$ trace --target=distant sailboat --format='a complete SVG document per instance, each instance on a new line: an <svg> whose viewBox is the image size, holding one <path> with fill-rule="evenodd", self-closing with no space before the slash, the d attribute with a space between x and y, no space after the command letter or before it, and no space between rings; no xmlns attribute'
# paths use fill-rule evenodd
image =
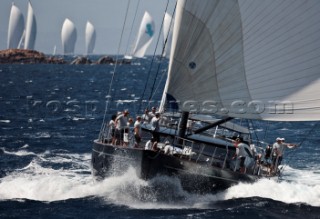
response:
<svg viewBox="0 0 320 219"><path fill-rule="evenodd" d="M28 7L28 12L26 24L25 34L24 49L29 49L33 50L35 46L36 35L37 29L36 20L31 3L29 0Z"/></svg>
<svg viewBox="0 0 320 219"><path fill-rule="evenodd" d="M86 53L86 55L91 54L92 54L95 46L96 36L96 32L94 27L91 22L88 21L86 25L85 36Z"/></svg>
<svg viewBox="0 0 320 219"><path fill-rule="evenodd" d="M10 49L14 49L18 48L20 42L24 31L24 19L22 14L19 8L12 3L11 11L10 14L8 31L7 48Z"/></svg>
<svg viewBox="0 0 320 219"><path fill-rule="evenodd" d="M166 13L165 14L163 26L163 30L164 44L164 48L162 56L164 57L168 57L168 59L170 55L170 51L172 39L172 32L173 28L171 27L173 23L172 20L172 16L170 14Z"/></svg>
<svg viewBox="0 0 320 219"><path fill-rule="evenodd" d="M56 55L56 51L57 49L56 44L53 49L53 55Z"/></svg>
<svg viewBox="0 0 320 219"><path fill-rule="evenodd" d="M129 59L133 57L137 57L140 58L144 57L147 49L150 45L153 39L153 38L155 31L155 24L153 19L147 11L146 11L144 15L141 23L140 26L136 41L135 46L131 55L132 56L125 56L125 58Z"/></svg>
<svg viewBox="0 0 320 219"><path fill-rule="evenodd" d="M75 45L77 38L77 33L76 28L74 24L71 20L67 19L65 19L64 23L63 23L61 35L62 43L63 50L65 55L74 53Z"/></svg>

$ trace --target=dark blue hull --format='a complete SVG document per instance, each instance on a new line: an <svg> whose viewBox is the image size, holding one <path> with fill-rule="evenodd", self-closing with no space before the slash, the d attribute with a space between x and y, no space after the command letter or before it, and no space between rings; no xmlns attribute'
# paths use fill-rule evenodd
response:
<svg viewBox="0 0 320 219"><path fill-rule="evenodd" d="M213 166L206 163L198 163L180 156L166 155L161 152L157 152L149 150L119 147L95 141L93 146L92 157L92 161L93 173L96 178L101 179L110 176L120 175L131 166L135 168L138 176L139 177L146 180L150 179L158 175L165 175L179 178L182 186L186 191L198 193L203 193L214 192L225 189L240 182L253 182L259 177L254 175L244 174Z"/></svg>

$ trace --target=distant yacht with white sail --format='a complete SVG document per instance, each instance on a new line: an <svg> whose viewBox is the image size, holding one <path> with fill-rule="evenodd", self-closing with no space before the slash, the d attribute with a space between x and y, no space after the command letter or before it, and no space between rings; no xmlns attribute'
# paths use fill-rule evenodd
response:
<svg viewBox="0 0 320 219"><path fill-rule="evenodd" d="M24 32L24 18L19 8L13 3L12 4L9 21L8 31L7 48L10 49L14 49L18 48L22 37Z"/></svg>
<svg viewBox="0 0 320 219"><path fill-rule="evenodd" d="M172 35L173 25L172 16L168 13L166 11L163 24L163 36L164 40L163 45L164 45L163 52L162 56L165 57L169 58L170 54L171 45L172 41Z"/></svg>
<svg viewBox="0 0 320 219"><path fill-rule="evenodd" d="M145 12L141 22L134 48L130 56L126 55L124 59L132 59L132 57L134 57L141 58L145 56L146 51L151 44L152 41L154 37L155 29L155 24L153 19L150 14L146 11Z"/></svg>
<svg viewBox="0 0 320 219"><path fill-rule="evenodd" d="M96 37L96 31L92 23L88 21L87 21L86 25L85 36L85 47L86 55L91 54L93 53L95 45Z"/></svg>
<svg viewBox="0 0 320 219"><path fill-rule="evenodd" d="M29 0L28 5L28 11L26 25L25 34L24 49L29 49L34 50L36 37L37 29L36 18L31 4Z"/></svg>
<svg viewBox="0 0 320 219"><path fill-rule="evenodd" d="M77 32L76 28L74 24L71 20L67 18L64 22L62 27L61 36L62 44L64 55L73 54L74 54L75 45L77 38Z"/></svg>

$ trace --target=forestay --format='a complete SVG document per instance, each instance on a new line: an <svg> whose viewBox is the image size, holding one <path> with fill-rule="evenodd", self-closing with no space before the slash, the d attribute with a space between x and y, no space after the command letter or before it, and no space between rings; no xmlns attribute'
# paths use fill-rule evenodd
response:
<svg viewBox="0 0 320 219"><path fill-rule="evenodd" d="M181 110L191 112L217 114L234 117L254 119L285 121L320 120L320 78L320 0L312 0L295 1L289 0L203 0L199 1L189 0L178 0L168 77L165 92L178 101Z"/></svg>

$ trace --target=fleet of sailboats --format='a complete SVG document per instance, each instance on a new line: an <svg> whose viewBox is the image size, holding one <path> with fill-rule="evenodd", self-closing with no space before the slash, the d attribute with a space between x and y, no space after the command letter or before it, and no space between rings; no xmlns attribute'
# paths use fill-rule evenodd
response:
<svg viewBox="0 0 320 219"><path fill-rule="evenodd" d="M23 14L17 6L13 3L12 4L9 21L7 45L7 48L21 48L34 50L36 41L37 31L37 21L31 2L28 0L28 10L25 23ZM149 13L145 10L134 44L134 46L130 54L125 56L126 59L132 59L132 57L136 57L140 58L144 57L148 48L152 42L155 34L155 24L153 19ZM74 54L75 46L77 39L77 29L73 22L70 19L66 18L62 26L61 35L62 46L63 54ZM85 50L84 54L88 55L93 53L97 36L95 27L91 22L87 21L85 28ZM164 35L168 35L167 45L170 44L171 33L168 34L172 17L168 14L166 14L164 28ZM168 54L168 50L166 45L165 53Z"/></svg>

